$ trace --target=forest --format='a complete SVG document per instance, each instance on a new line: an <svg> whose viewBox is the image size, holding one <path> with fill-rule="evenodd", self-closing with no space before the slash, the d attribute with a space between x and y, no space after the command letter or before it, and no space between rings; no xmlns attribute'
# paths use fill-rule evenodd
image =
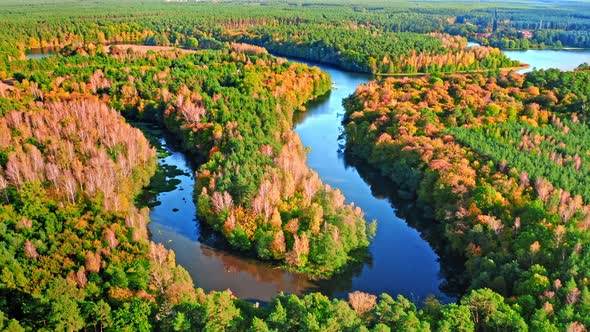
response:
<svg viewBox="0 0 590 332"><path fill-rule="evenodd" d="M475 331L510 330L583 331L590 326L589 249L590 210L588 124L590 76L586 65L573 72L535 71L522 76L510 70L521 65L507 58L498 48L588 47L588 17L578 13L584 4L573 1L557 8L550 4L518 5L511 1L463 6L444 2L368 1L362 4L330 1L194 3L125 0L84 3L66 0L49 3L9 0L0 4L0 186L0 330L13 331ZM345 103L346 152L375 166L441 224L449 249L464 257L466 273L460 277L467 287L455 303L443 304L433 296L418 304L400 295L354 292L337 299L317 293L301 295L280 294L263 305L237 298L230 290L206 292L195 286L190 274L176 262L174 252L149 240L149 208L140 208L135 199L157 171L156 150L133 124L140 121L165 129L198 166L194 191L198 219L226 241L233 251L315 279L328 279L364 257L378 226L306 165L307 152L294 129L294 115L331 90L331 77L318 68L292 62L274 55L296 57L370 74L420 74L413 77L384 77L361 86ZM53 53L39 60L25 56L31 50ZM522 38L521 30L533 30L533 38ZM483 46L468 46L467 40L479 41Z"/></svg>
<svg viewBox="0 0 590 332"><path fill-rule="evenodd" d="M443 34L434 34L428 35L409 32L395 33L382 33L377 29L360 26L343 27L300 24L296 26L278 26L275 30L260 26L248 29L241 36L240 32L228 31L236 40L263 46L272 52L293 57L305 58L324 63L335 65L350 71L378 74L413 73L431 73L488 70L493 70L520 66L518 62L510 60L498 49L476 46L468 48L466 39Z"/></svg>
<svg viewBox="0 0 590 332"><path fill-rule="evenodd" d="M9 0L3 6L6 28L2 32L3 60L21 57L27 49L47 48L76 49L86 44L135 43L166 46L171 45L188 48L220 48L220 42L248 42L263 46L279 55L301 57L311 60L337 65L348 70L377 73L422 72L448 72L498 69L518 65L490 46L505 49L588 47L590 40L588 35L589 19L579 13L584 11L584 3L572 1L557 7L550 4L525 6L512 4L510 0L496 5L483 3L476 5L463 6L451 3L421 3L416 7L405 1L386 2L372 1L357 5L309 1L297 6L290 3L278 2L270 4L249 1L221 6L208 2L188 5L150 1L139 7L134 7L131 0L121 2L108 0L82 8L58 4L47 14L42 5L33 3L28 11L17 1ZM449 34L480 42L484 47L464 49L464 41L459 38L442 38ZM522 31L530 32L530 36L522 37ZM72 23L68 16L80 18ZM544 17L538 23L536 17ZM325 8L324 13L316 8Z"/></svg>
<svg viewBox="0 0 590 332"><path fill-rule="evenodd" d="M367 160L399 185L400 189L415 196L422 208L431 212L444 228L444 235L453 250L465 256L467 273L464 277L470 289L488 288L509 299L508 304L518 308L519 315L534 329L571 329L577 324L588 326L587 251L590 247L587 229L590 222L590 210L586 188L587 156L587 109L589 72L582 69L572 72L562 72L558 70L534 71L527 74L503 73L497 76L477 74L454 74L441 77L388 79L361 86L347 101L346 130L348 151L356 157Z"/></svg>
<svg viewBox="0 0 590 332"><path fill-rule="evenodd" d="M204 162L197 174L198 182L195 192L198 198L199 216L227 237L230 244L238 250L254 251L259 258L283 261L288 267L302 270L318 276L328 276L348 262L350 252L367 246L372 231L371 224L366 224L359 209L344 205L344 197L336 190L322 184L317 175L306 167L304 150L297 136L289 130L293 113L303 102L325 92L330 84L329 78L316 68L309 68L261 53L259 48L231 44L230 49L195 53L172 51L142 55L139 51L111 47L108 54L99 49L93 55L58 57L45 61L43 70L25 68L13 76L20 78L15 89L8 89L5 99L30 99L39 102L68 99L85 106L84 96L99 95L103 104L95 106L102 111L108 105L129 118L157 122L179 137L186 149ZM108 128L113 128L98 111L73 108L76 113L58 116L52 123L67 124L65 133L54 133L55 124L44 131L33 124L47 120L47 115L25 120L20 113L8 112L5 116L9 125L4 133L14 133L20 144L13 144L8 136L3 152L7 157L4 173L7 187L18 189L24 182L52 183L58 198L73 205L84 196L92 199L100 192L105 210L126 211L127 207L111 200L119 196L128 197L134 193L119 184L106 182L114 175L128 179L137 161L122 159L127 155L135 156L143 147L128 141L130 147L117 141L118 134L125 138L125 131L108 132ZM88 130L69 126L70 117L78 118L91 112L104 121L97 124L84 122L106 138L99 145L106 149L100 155L84 145L77 152L74 143L46 143L47 138L57 135L71 135ZM43 163L43 157L39 149L61 153L55 156L45 154L45 158L66 164ZM85 159L96 154L96 159L72 163L68 154ZM103 167L113 162L122 162L121 169ZM20 128L20 123L29 124L32 128ZM20 145L23 149L13 150L8 148Z"/></svg>

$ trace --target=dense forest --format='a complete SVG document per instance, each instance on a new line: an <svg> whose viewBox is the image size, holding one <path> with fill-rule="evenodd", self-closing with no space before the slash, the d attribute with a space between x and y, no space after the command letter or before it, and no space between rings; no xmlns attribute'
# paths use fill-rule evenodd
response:
<svg viewBox="0 0 590 332"><path fill-rule="evenodd" d="M475 4L388 2L344 3L330 1L205 3L110 1L83 3L73 0L54 3L9 0L0 4L0 175L0 331L195 331L398 331L583 330L590 325L589 255L590 194L587 187L589 169L588 123L590 76L585 66L574 72L536 71L523 76L507 70L518 65L496 48L588 46L588 17L579 13L584 4L573 1L559 8L550 5ZM434 298L415 304L402 296L353 292L345 299L331 299L316 292L301 296L282 294L262 305L245 302L228 291L205 293L176 262L174 252L150 241L147 229L149 209L137 207L135 198L157 170L156 151L133 123L141 121L163 128L180 142L182 148L198 165L194 195L200 217L237 252L316 278L330 278L364 256L377 227L337 189L324 184L306 164L306 151L293 129L293 115L331 89L331 78L318 68L290 62L268 52L336 65L347 70L378 74L430 74L414 78L387 78L364 85L346 102L347 151L377 167L444 227L450 249L465 257L464 293L455 303L443 304ZM55 53L39 60L24 55L34 48ZM467 38L480 41L484 47L467 47ZM523 38L521 30L533 30L532 38Z"/></svg>
<svg viewBox="0 0 590 332"><path fill-rule="evenodd" d="M260 48L231 44L229 50L197 52L166 51L142 54L140 50L110 47L107 54L101 49L87 51L91 54L52 58L42 61L42 69L34 69L36 62L29 62L13 76L19 78L4 93L7 110L14 107L9 101L16 99L34 104L47 102L47 112L5 112L3 123L7 136L3 145L6 203L13 204L11 195L19 196L20 188L31 182L46 187L58 201L76 206L79 201L100 199L105 210L127 211L130 203L119 202L118 197L130 198L137 189L125 182L133 176L134 168L154 161L146 141L137 130L133 132L140 142L129 140L129 133L113 124L106 112L120 116L106 104L130 118L159 123L181 139L185 149L204 162L198 173L197 193L200 217L226 236L232 246L240 250L254 251L259 258L283 261L287 266L320 276L328 276L349 262L351 251L366 247L374 226L365 223L360 209L344 205L344 198L338 190L323 186L316 173L306 168L304 151L297 136L290 130L293 112L305 102L326 91L330 85L329 77L318 70L266 55ZM36 249L35 241L27 239L25 259L47 253ZM104 236L114 249L118 244L115 231L106 230ZM70 139L80 134L82 141L53 142L52 138L63 136ZM92 104L84 98L98 95L102 104ZM39 221L41 229L55 226ZM83 123L87 128L76 127L77 122ZM105 150L93 151L97 144ZM101 284L107 292L113 287ZM121 278L130 272L123 269ZM146 233L144 219L142 235ZM71 159L79 154L81 160ZM61 100L72 100L67 105Z"/></svg>
<svg viewBox="0 0 590 332"><path fill-rule="evenodd" d="M465 255L467 272L464 277L472 290L487 287L510 299L509 304L518 308L519 315L535 328L571 328L577 324L588 325L588 264L586 260L590 246L587 230L590 219L587 186L588 116L587 107L590 72L586 71L564 72L549 70L532 72L524 76L513 73L496 76L455 74L441 77L389 79L361 86L347 102L346 134L349 151L357 157L368 160L399 185L401 189L415 196L424 209L430 210L445 229L444 236L454 250Z"/></svg>
<svg viewBox="0 0 590 332"><path fill-rule="evenodd" d="M334 64L350 70L379 73L418 72L446 72L494 69L516 66L496 49L484 47L490 45L498 48L589 47L588 19L578 13L584 5L573 1L559 8L547 6L516 7L509 2L495 6L488 4L472 5L468 7L442 3L421 4L416 8L402 1L398 4L366 3L363 7L310 2L298 7L288 3L265 4L252 1L236 5L220 6L208 3L183 5L172 3L149 2L139 7L130 7L130 2L111 2L108 6L94 5L76 9L58 4L54 12L46 15L41 4L31 5L32 11L24 11L22 6L9 2L2 7L7 16L2 45L4 60L21 57L27 49L44 48L79 48L91 43L138 43L163 46L174 45L187 48L220 48L220 41L238 41L254 43L280 55L301 57L311 60ZM464 39L444 38L445 34L457 35L483 43L483 47L465 48ZM81 18L72 22L65 14ZM539 15L544 18L539 22L533 23ZM326 8L326 13L320 13L317 8ZM164 15L154 15L155 11ZM529 34L523 37L523 31Z"/></svg>
<svg viewBox="0 0 590 332"><path fill-rule="evenodd" d="M220 41L249 43L261 46L278 55L297 57L338 66L351 71L379 74L456 72L496 70L518 67L520 63L508 59L499 49L483 46L467 47L467 40L461 37L435 32L429 34L383 31L376 27L352 22L346 25L339 21L329 24L320 21L308 22L295 18L254 17L250 19L244 18L238 21L205 18L203 24L190 28L186 27L188 17L180 17L176 22L164 21L157 25L152 21L139 20L133 25L116 21L110 27L93 23L71 31L65 31L63 26L40 32L36 26L30 28L35 30L23 32L30 37L23 37L10 47L10 54L16 58L27 49L53 49L82 50L89 44L135 43L158 46L176 46L188 49L223 47Z"/></svg>
<svg viewBox="0 0 590 332"><path fill-rule="evenodd" d="M395 33L381 32L377 29L354 25L346 27L312 24L300 24L296 25L278 26L274 29L260 26L249 29L242 33L230 30L225 33L240 41L260 45L273 52L289 56L297 57L334 65L351 71L366 72L377 74L414 73L431 73L488 70L516 67L520 64L509 59L498 49L477 46L467 47L467 42L464 38L442 34L434 34L428 35L409 32Z"/></svg>
<svg viewBox="0 0 590 332"><path fill-rule="evenodd" d="M386 1L373 0L360 3L344 3L336 0L295 2L277 1L273 3L246 1L221 6L217 4L204 2L184 4L151 0L138 5L130 1L107 0L82 6L56 2L48 11L44 4L32 1L23 7L22 1L6 0L1 5L4 24L0 46L3 50L3 56L19 57L27 48L77 46L89 43L131 42L158 45L180 45L186 47L219 47L217 38L252 38L272 50L277 41L267 39L273 35L283 36L295 30L307 32L300 36L297 32L282 43L308 42L314 56L330 57L346 55L347 59L356 61L355 65L343 60L338 62L352 68L362 66L372 70L374 58L379 66L385 51L395 39L389 34L410 33L445 33L462 36L489 46L507 49L578 47L590 47L590 20L585 13L587 6L583 1L532 3L527 5L511 0L493 3L465 3ZM405 42L393 47L394 54L399 55L398 46L407 51L406 37L412 35L402 34L396 38ZM305 55L291 48L286 55ZM417 44L431 51L430 42ZM352 45L367 47L369 49L352 49ZM384 65L379 72L387 72L391 69ZM241 36L243 30L257 34ZM367 34L376 35L367 38Z"/></svg>

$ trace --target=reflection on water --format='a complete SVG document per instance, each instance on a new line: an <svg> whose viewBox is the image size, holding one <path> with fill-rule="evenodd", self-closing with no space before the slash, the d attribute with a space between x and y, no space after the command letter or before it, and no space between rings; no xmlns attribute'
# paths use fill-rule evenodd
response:
<svg viewBox="0 0 590 332"><path fill-rule="evenodd" d="M196 286L208 291L230 289L235 295L245 299L267 301L273 296L281 292L299 294L312 289L316 286L303 275L282 270L261 262L231 253L218 247L224 247L223 243L205 225L201 225L196 219L196 207L193 199L194 173L190 164L183 153L176 150L174 146L168 145L163 137L160 142L162 148L169 152L169 156L159 159L159 164L169 170L171 165L176 167L172 176L178 183L174 190L157 194L154 198L159 204L151 209L149 228L153 242L164 244L167 248L174 250L177 263L181 265L190 273Z"/></svg>
<svg viewBox="0 0 590 332"><path fill-rule="evenodd" d="M37 48L35 49L31 49L26 53L26 57L32 59L37 59L39 60L52 55L55 53L55 49L49 48Z"/></svg>
<svg viewBox="0 0 590 332"><path fill-rule="evenodd" d="M454 300L439 289L445 286L438 255L424 238L429 235L414 228L418 223L410 220L423 218L420 210L409 208L403 214L390 202L396 190L391 184L380 180L373 184L370 177L364 178L355 167L349 165L344 160L341 122L344 114L342 99L352 94L358 85L369 80L371 76L347 73L334 68L322 66L332 77L335 83L333 92L308 105L308 111L297 116L295 129L300 135L304 145L312 147L307 163L319 173L324 182L342 190L349 202L354 202L365 211L367 220L377 219L378 225L377 233L369 249L370 253L362 263L352 264L348 270L327 281L309 281L304 275L288 272L249 258L226 251L223 239L217 237L195 219L196 209L192 199L193 173L184 155L170 146L165 147L172 155L160 160L161 165L175 165L181 173L175 177L179 182L175 190L158 194L156 198L161 204L152 208L150 230L154 241L162 243L176 252L177 262L189 271L196 285L207 290L223 290L230 288L237 296L248 299L264 301L281 292L298 294L316 290L331 296L344 297L350 292L358 290L375 294L386 292L394 296L401 294L419 303L432 293L445 302ZM385 188L374 190L384 183L388 183ZM429 227L417 228L423 230Z"/></svg>
<svg viewBox="0 0 590 332"><path fill-rule="evenodd" d="M433 211L427 207L423 206L418 206L413 198L409 197L407 192L396 190L396 185L388 178L382 175L379 171L365 162L357 159L345 153L345 163L355 167L364 180L371 186L371 191L373 196L387 198L392 206L395 210L395 215L404 220L412 227L420 231L422 237L426 240L439 256L441 261L441 275L444 280L440 287L446 295L454 297L459 297L466 288L465 280L463 279L464 265L464 259L449 249L449 245L444 237L444 225L436 222L433 216Z"/></svg>
<svg viewBox="0 0 590 332"><path fill-rule="evenodd" d="M214 248L179 234L176 230L158 223L151 223L152 241L163 243L166 247L175 251L177 263L184 267L190 274L194 281L196 286L207 290L224 290L229 288L233 293L241 298L249 300L266 301L280 292L299 294L315 286L302 275L287 272L267 265Z"/></svg>
<svg viewBox="0 0 590 332"><path fill-rule="evenodd" d="M346 162L342 151L345 143L341 136L342 132L341 122L345 112L341 101L352 94L358 85L366 82L372 78L368 75L348 73L329 66L319 65L330 74L334 83L334 88L330 95L312 104L304 114L299 116L295 129L299 134L305 146L311 147L311 151L308 155L308 165L319 173L324 182L340 189L346 197L348 202L353 202L362 208L368 220L376 219L378 224L377 233L370 247L370 263L354 266L352 270L328 281L319 283L322 291L335 296L344 296L349 292L358 290L375 294L386 292L393 295L400 294L419 302L432 293L446 302L453 300L440 290L443 280L438 256L424 238L424 234L412 227L398 212L397 206L392 206L390 199L397 189L389 182L384 182L380 178L376 183L372 183L370 178L364 179L357 169ZM420 219L422 213L417 209L407 211ZM375 191L374 186L381 184L388 184L384 190Z"/></svg>

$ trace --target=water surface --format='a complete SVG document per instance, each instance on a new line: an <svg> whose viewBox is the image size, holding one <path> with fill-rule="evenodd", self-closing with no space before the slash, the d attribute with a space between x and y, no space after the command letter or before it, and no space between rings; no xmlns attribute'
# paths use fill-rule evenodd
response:
<svg viewBox="0 0 590 332"><path fill-rule="evenodd" d="M534 68L539 69L557 68L563 70L573 70L581 64L584 63L590 63L590 50L586 49L582 50L570 50L565 49L561 50L507 50L503 52L510 58L530 65L530 67L517 71L520 73L525 73L533 70Z"/></svg>
<svg viewBox="0 0 590 332"><path fill-rule="evenodd" d="M170 171L174 174L168 177L175 179L178 183L173 191L159 193L155 198L157 206L152 208L150 214L151 221L148 225L152 241L163 244L169 249L174 250L177 263L184 267L190 274L196 286L202 288L207 291L231 289L234 294L244 299L266 301L280 292L298 294L316 287L303 275L284 271L258 261L232 253L225 249L213 232L204 225L200 224L196 218L196 208L193 198L194 176L193 167L185 155L172 144L168 144L165 138L161 138L161 148L169 152L169 156L158 159L161 167L170 169L170 166L176 166Z"/></svg>
<svg viewBox="0 0 590 332"><path fill-rule="evenodd" d="M42 49L44 48L37 48L35 49L31 49L27 51L26 56L27 58L40 60L44 58L52 55L56 53L55 49L48 48Z"/></svg>
<svg viewBox="0 0 590 332"><path fill-rule="evenodd" d="M341 190L349 203L353 202L362 208L367 220L377 220L378 226L376 235L370 247L372 259L353 275L345 275L335 278L329 282L348 286L337 290L333 295L342 296L348 292L358 290L375 294L386 292L392 295L401 294L418 302L432 293L446 301L450 299L438 289L443 280L440 274L440 266L437 255L426 241L421 237L421 233L407 224L405 220L396 215L397 209L390 203L390 196L395 195L397 188L388 182L389 192L374 193L372 188L380 184L368 182L359 173L357 169L346 162L342 149L346 142L340 138L342 131L342 121L345 110L342 105L343 99L354 93L358 85L373 79L368 75L348 73L330 66L319 65L322 69L330 74L334 83L333 90L330 95L311 107L298 121L295 127L301 138L304 145L312 148L308 156L308 165L318 172L323 181Z"/></svg>

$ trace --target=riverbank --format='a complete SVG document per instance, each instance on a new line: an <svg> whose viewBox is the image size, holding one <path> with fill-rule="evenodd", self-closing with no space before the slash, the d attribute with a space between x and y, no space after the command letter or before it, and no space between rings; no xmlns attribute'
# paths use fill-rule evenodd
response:
<svg viewBox="0 0 590 332"><path fill-rule="evenodd" d="M167 248L175 250L178 262L190 272L199 288L215 290L229 288L239 297L264 301L281 292L300 294L317 291L329 296L346 298L350 292L361 291L376 294L382 293L401 294L419 303L432 294L446 302L454 300L439 289L443 284L441 276L441 264L437 255L422 237L422 233L406 223L405 216L398 216L398 210L381 190L375 192L376 183L369 182L352 166L343 162L342 156L338 151L342 142L339 138L341 121L343 112L342 99L353 93L357 86L371 79L370 75L349 73L330 66L304 62L316 66L329 73L334 84L331 93L307 104L305 112L299 113L295 125L295 131L299 134L304 145L311 148L307 158L307 164L316 171L324 182L340 189L347 198L347 202L353 202L364 211L368 220L376 219L380 225L369 251L369 256L362 262L353 263L340 273L325 281L312 281L306 276L276 268L271 265L232 253L202 237L202 226L194 218L194 214L187 214L183 204L175 214L166 198L158 199L162 204L154 208L151 227L154 241L162 242ZM176 227L163 225L156 220L164 220L168 223L178 222L190 225L189 231L179 232ZM183 185L185 192L165 193L163 197L186 194L187 186ZM411 262L422 262L416 265ZM168 148L174 147L167 143Z"/></svg>
<svg viewBox="0 0 590 332"><path fill-rule="evenodd" d="M342 156L338 151L342 142L339 138L341 121L343 112L342 99L353 93L358 85L371 79L370 75L348 73L333 67L320 65L321 69L329 73L334 83L332 92L306 105L307 111L299 114L295 124L295 130L300 136L304 145L311 148L306 163L318 173L322 180L334 187L341 189L347 200L362 208L368 220L376 219L381 225L364 261L353 263L340 273L325 281L312 281L306 276L276 268L269 264L236 254L226 250L217 243L210 242L211 238L202 237L203 225L194 219L194 214L187 214L183 204L176 213L171 211L175 206L169 204L166 198L157 200L162 203L154 209L153 221L150 225L154 240L162 243L168 248L175 250L178 262L190 272L196 284L205 289L218 290L229 287L235 295L243 298L266 301L280 292L299 294L318 291L329 296L346 298L350 292L361 291L376 294L382 293L401 294L419 303L433 294L447 303L453 300L439 289L443 284L439 259L428 243L422 237L422 233L406 223L405 217L399 215L386 194L372 190L377 184L369 182L351 166L342 162ZM185 223L190 231L179 232L176 227L163 225L156 220L163 220L167 223ZM186 194L187 186L183 185L184 192L163 194L167 196ZM411 263L417 261L422 263L417 265ZM318 63L306 63L314 66ZM174 147L167 143L168 148Z"/></svg>
<svg viewBox="0 0 590 332"><path fill-rule="evenodd" d="M395 186L383 187L380 179L372 180L347 161L342 150L345 143L341 136L342 132L342 121L345 111L342 104L343 99L354 93L358 86L373 79L372 75L346 72L333 66L320 64L313 62L304 62L310 65L314 65L329 73L334 82L333 89L329 96L309 105L307 112L301 114L295 125L295 130L299 135L304 145L310 147L306 163L319 174L323 181L341 190L349 203L353 202L364 211L366 220L376 220L379 226L370 248L370 256L368 262L324 282L319 282L320 291L342 297L353 291L360 291L376 294L384 292L391 294L402 294L419 304L431 294L445 302L450 302L455 300L440 289L446 284L446 274L440 272L446 259L439 257L425 237L427 232L423 229L417 230L407 218L420 219L424 218L417 211L413 211L411 216L404 215L398 204L400 201L390 199L398 192Z"/></svg>
<svg viewBox="0 0 590 332"><path fill-rule="evenodd" d="M159 211L150 225L152 239L175 251L179 263L186 267L200 287L210 290L223 290L230 286L237 296L251 299L266 300L282 291L297 294L315 290L331 296L344 297L350 292L359 290L376 294L384 292L404 295L419 303L429 295L434 294L445 302L452 300L438 289L443 282L440 276L440 265L436 254L418 231L407 225L403 218L396 217L396 210L386 198L373 196L371 187L351 166L342 163L342 156L338 153L343 142L339 140L342 113L342 99L354 92L358 85L371 79L370 75L348 73L333 67L321 65L321 69L333 75L329 83L335 82L333 92L306 105L307 112L300 113L295 128L304 141L304 145L312 148L308 156L308 165L318 172L322 180L334 187L342 189L347 198L347 203L354 202L364 210L369 220L375 219L385 224L378 231L374 244L369 247L369 253L362 262L358 261L349 266L339 274L318 286L307 277L301 278L290 272L235 254L209 241L210 237L201 238L202 225L198 225L194 213L190 212L192 200L191 184L182 184L172 192L162 193L164 199L156 199L160 203L152 209ZM184 183L191 180L180 174L180 180ZM422 263L414 267L411 261L418 261ZM311 62L304 62L310 65L319 65ZM241 287L240 279L246 280ZM166 162L167 166L171 166L172 162ZM252 290L257 290L258 298ZM189 247L199 250L188 250Z"/></svg>
<svg viewBox="0 0 590 332"><path fill-rule="evenodd" d="M283 270L270 263L260 261L232 251L227 243L205 224L196 219L197 209L193 197L193 188L195 184L195 173L199 165L192 162L172 136L163 128L144 123L133 123L133 125L140 128L153 145L157 147L160 156L158 160L159 169L149 186L145 188L140 204L150 207L150 222L148 226L151 240L175 252L176 262L188 271L195 286L207 291L221 291L229 288L234 295L246 300L267 302L282 292L298 295L314 291L318 286L303 274Z"/></svg>
<svg viewBox="0 0 590 332"><path fill-rule="evenodd" d="M579 51L590 50L590 49L586 48L568 47L545 47L543 48L501 48L502 51L520 51L537 50L544 51L542 50L553 51Z"/></svg>

